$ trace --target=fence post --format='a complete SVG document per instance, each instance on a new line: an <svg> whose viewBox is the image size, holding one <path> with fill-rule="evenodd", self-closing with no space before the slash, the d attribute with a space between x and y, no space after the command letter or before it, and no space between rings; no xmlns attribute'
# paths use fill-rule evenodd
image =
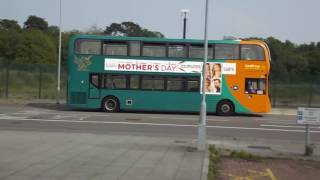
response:
<svg viewBox="0 0 320 180"><path fill-rule="evenodd" d="M311 107L312 103L313 89L313 82L310 82L309 91L308 103L308 107Z"/></svg>
<svg viewBox="0 0 320 180"><path fill-rule="evenodd" d="M41 99L42 85L42 69L40 64L39 67L39 84L38 82L39 86L38 89L39 87L38 92L38 99Z"/></svg>
<svg viewBox="0 0 320 180"><path fill-rule="evenodd" d="M7 64L6 69L6 73L5 88L5 96L8 100L9 94L9 89L8 91L9 87L9 67Z"/></svg>

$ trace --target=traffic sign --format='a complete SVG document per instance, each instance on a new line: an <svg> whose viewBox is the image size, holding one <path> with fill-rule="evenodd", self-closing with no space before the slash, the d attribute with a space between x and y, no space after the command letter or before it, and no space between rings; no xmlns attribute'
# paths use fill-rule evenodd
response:
<svg viewBox="0 0 320 180"><path fill-rule="evenodd" d="M320 124L320 108L309 108L299 107L297 113L297 123L300 124Z"/></svg>

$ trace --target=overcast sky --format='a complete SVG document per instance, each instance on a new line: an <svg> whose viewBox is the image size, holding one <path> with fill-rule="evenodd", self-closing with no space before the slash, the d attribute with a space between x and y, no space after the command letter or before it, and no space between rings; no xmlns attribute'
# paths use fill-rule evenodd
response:
<svg viewBox="0 0 320 180"><path fill-rule="evenodd" d="M320 41L320 0L209 0L210 4L209 9L209 28L208 35L210 39L220 39L225 35L239 37L266 37L273 36L282 40L289 40L299 44ZM182 34L182 17L179 9L189 9L187 29L187 38L203 39L205 0L97 0L62 0L62 27L63 31L76 29L81 30L85 30L94 25L104 28L114 22L132 21L148 29L162 32L167 38L181 38ZM0 0L0 19L15 19L22 25L29 15L35 15L46 19L50 25L58 25L59 19L59 0Z"/></svg>

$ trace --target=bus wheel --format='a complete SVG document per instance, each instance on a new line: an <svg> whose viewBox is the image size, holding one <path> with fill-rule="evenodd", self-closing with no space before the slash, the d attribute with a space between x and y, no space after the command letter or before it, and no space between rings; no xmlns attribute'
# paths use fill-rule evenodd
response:
<svg viewBox="0 0 320 180"><path fill-rule="evenodd" d="M217 106L217 111L216 111L219 116L229 116L234 114L234 105L231 101L227 100L223 100L219 102Z"/></svg>
<svg viewBox="0 0 320 180"><path fill-rule="evenodd" d="M118 99L112 96L107 96L109 97L105 97L102 102L102 107L103 111L108 112L117 112L121 109L119 107L119 103Z"/></svg>

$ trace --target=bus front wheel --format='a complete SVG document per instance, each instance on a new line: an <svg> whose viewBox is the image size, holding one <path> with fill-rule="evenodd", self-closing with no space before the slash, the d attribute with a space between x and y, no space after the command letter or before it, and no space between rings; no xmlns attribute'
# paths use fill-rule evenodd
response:
<svg viewBox="0 0 320 180"><path fill-rule="evenodd" d="M119 100L116 98L112 96L108 96L104 98L102 102L102 107L103 111L108 112L118 112L120 109L119 104Z"/></svg>
<svg viewBox="0 0 320 180"><path fill-rule="evenodd" d="M223 100L219 102L217 106L217 111L216 111L219 116L229 116L234 114L234 109L235 111L234 105L231 101L227 100Z"/></svg>

